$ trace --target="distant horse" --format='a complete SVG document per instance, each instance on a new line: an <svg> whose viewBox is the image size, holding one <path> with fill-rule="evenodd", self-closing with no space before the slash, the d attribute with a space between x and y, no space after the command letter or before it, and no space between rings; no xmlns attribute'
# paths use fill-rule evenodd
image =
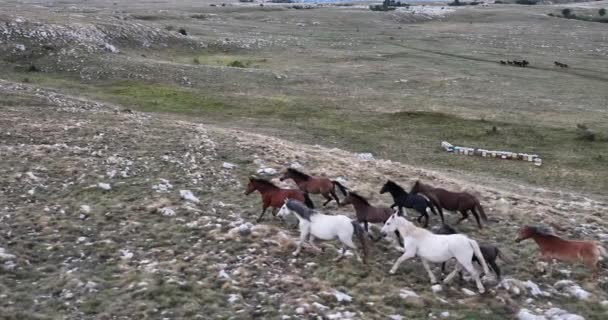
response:
<svg viewBox="0 0 608 320"><path fill-rule="evenodd" d="M522 60L521 62L521 66L523 67L527 67L529 64L530 63L526 60Z"/></svg>
<svg viewBox="0 0 608 320"><path fill-rule="evenodd" d="M557 62L559 61L554 61L554 63L555 65L560 67L563 68L568 68L568 65L563 63Z"/></svg>
<svg viewBox="0 0 608 320"><path fill-rule="evenodd" d="M508 62L507 60L508 65L513 65L514 64L513 61L508 60Z"/></svg>
<svg viewBox="0 0 608 320"><path fill-rule="evenodd" d="M421 193L430 199L433 204L437 204L443 209L460 212L462 214L462 218L458 220L457 224L468 218L468 211L472 212L480 229L483 227L480 221L480 214L484 221L487 221L487 217L484 210L479 201L476 197L466 192L452 192L442 188L435 188L429 185L426 185L417 180L411 190L412 193Z"/></svg>
<svg viewBox="0 0 608 320"><path fill-rule="evenodd" d="M268 207L273 207L272 211L273 215L276 215L276 209L280 208L284 203L285 199L293 199L305 202L308 207L313 208L315 207L308 195L301 190L293 189L282 189L278 187L271 182L261 178L250 177L245 194L248 195L257 190L261 193L263 204L263 211L256 221L260 223Z"/></svg>
<svg viewBox="0 0 608 320"><path fill-rule="evenodd" d="M511 261L505 257L502 253L495 245L487 243L479 243L480 250L486 262L492 270L496 273L498 282L501 280L501 271L496 262L497 258L499 257L507 263L511 263ZM455 234L460 233L448 225L444 224L434 233L437 234ZM473 257L473 262L477 262L480 266L481 264L476 257ZM445 272L445 261L441 267L442 272Z"/></svg>
<svg viewBox="0 0 608 320"><path fill-rule="evenodd" d="M502 65L506 65L508 63L502 60L500 60L500 64Z"/></svg>
<svg viewBox="0 0 608 320"><path fill-rule="evenodd" d="M394 204L390 206L393 208L397 207L401 216L402 214L402 207L414 209L421 214L417 219L418 223L421 223L422 217L425 217L425 222L424 227L428 227L429 217L427 211L428 207L437 216L437 212L429 199L421 195L407 192L400 186L396 183L390 180L388 180L383 186L380 191L380 195L389 192L393 198ZM443 224L444 222L444 217L442 213L440 216Z"/></svg>
<svg viewBox="0 0 608 320"><path fill-rule="evenodd" d="M316 176L312 176L292 168L287 168L283 175L280 178L281 182L287 179L292 179L301 190L307 193L314 194L321 194L326 200L323 206L327 205L333 198L340 206L340 201L335 192L336 186L346 197L347 189L337 181L324 177Z"/></svg>
<svg viewBox="0 0 608 320"><path fill-rule="evenodd" d="M306 207L302 202L295 200L285 200L283 205L278 213L279 218L284 218L291 213L295 214L299 221L300 237L296 250L292 254L295 256L299 255L303 243L308 239L309 244L318 251L321 251L314 243L314 239L328 240L339 239L343 245L342 249L335 261L341 260L344 256L347 248L353 249L359 261L362 261L352 240L353 235L356 235L361 244L361 248L363 256L363 262L367 264L367 259L369 252L369 245L365 232L359 223L343 215L325 215Z"/></svg>
<svg viewBox="0 0 608 320"><path fill-rule="evenodd" d="M573 263L580 262L584 263L587 267L591 269L593 273L593 279L599 275L599 262L602 258L608 256L606 251L599 242L593 241L566 240L554 234L547 227L531 226L525 225L519 231L519 235L515 241L518 242L531 238L536 242L540 249L541 259L551 261L555 259Z"/></svg>
<svg viewBox="0 0 608 320"><path fill-rule="evenodd" d="M407 260L415 257L419 257L430 278L432 284L437 283L436 277L430 269L429 262L436 263L442 263L454 258L458 261L453 272L444 279L444 283L449 283L463 268L467 270L475 280L478 289L480 293L485 292L479 273L474 267L472 263L473 255L480 261L484 272L488 275L489 271L487 265L476 241L469 238L461 234L443 235L436 235L426 229L417 227L412 223L394 213L386 222L381 231L384 235L390 232L398 231L403 235L404 249L403 255L399 257L388 273L394 274L401 263Z"/></svg>

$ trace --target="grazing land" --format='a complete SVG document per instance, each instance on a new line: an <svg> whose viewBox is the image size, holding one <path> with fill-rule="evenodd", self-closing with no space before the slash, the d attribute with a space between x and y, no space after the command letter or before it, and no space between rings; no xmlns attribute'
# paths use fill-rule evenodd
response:
<svg viewBox="0 0 608 320"><path fill-rule="evenodd" d="M595 15L608 1L527 6L499 4L453 7L443 4L417 5L388 12L371 12L365 2L342 6L306 4L309 9L297 9L291 4L196 1L0 1L0 167L0 315L9 319L262 318L396 319L405 318L502 319L529 313L550 317L553 307L594 320L608 316L608 274L604 268L597 282L583 266L558 264L550 274L537 268L537 248L533 242L513 243L521 224L546 224L565 237L598 240L607 248L608 144L608 36L605 23L557 17L566 8ZM335 265L335 242L327 242L324 254L305 249L298 259L291 256L298 232L268 215L261 224L253 224L262 207L258 194L243 196L247 177L264 168L281 169L298 164L307 172L343 179L344 184L380 204L390 204L390 199L377 193L387 178L409 187L418 179L450 189L468 191L479 197L491 220L479 231L471 220L456 227L476 239L496 243L515 263L502 263L506 281L485 280L490 293L468 296L461 288L475 289L471 281L454 282L434 294L419 260L406 262L395 276L387 273L399 253L386 241L373 243L371 263L366 267L351 257ZM457 145L540 154L544 165L447 154L439 147L442 140ZM529 60L528 68L499 64L499 60ZM354 216L354 209L331 206L326 211ZM184 200L179 191L188 189L198 200ZM375 159L363 159L358 153L372 153ZM455 224L458 214L448 214L446 219ZM568 68L556 67L554 61L568 64Z"/></svg>

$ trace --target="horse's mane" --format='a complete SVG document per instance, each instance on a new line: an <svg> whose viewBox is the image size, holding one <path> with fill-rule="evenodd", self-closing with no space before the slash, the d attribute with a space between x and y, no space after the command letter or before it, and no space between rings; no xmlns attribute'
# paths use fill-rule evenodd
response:
<svg viewBox="0 0 608 320"><path fill-rule="evenodd" d="M358 199L365 204L369 206L371 206L371 205L367 199L360 195L354 192L349 192L349 194Z"/></svg>
<svg viewBox="0 0 608 320"><path fill-rule="evenodd" d="M547 237L557 238L561 239L561 237L557 236L550 228L542 225L537 225L539 226L526 226L529 228L536 234Z"/></svg>
<svg viewBox="0 0 608 320"><path fill-rule="evenodd" d="M256 178L252 177L251 179L256 182L267 186L271 188L278 189L279 189L279 187L275 185L275 184L268 180L260 178Z"/></svg>
<svg viewBox="0 0 608 320"><path fill-rule="evenodd" d="M286 204L289 209L296 212L299 215L304 219L311 221L310 220L310 216L311 216L317 213L318 212L314 210L309 208L301 202L297 200L291 199L289 200L288 200Z"/></svg>
<svg viewBox="0 0 608 320"><path fill-rule="evenodd" d="M296 169L292 168L287 168L287 171L294 175L295 175L304 180L307 180L311 178L311 176Z"/></svg>
<svg viewBox="0 0 608 320"><path fill-rule="evenodd" d="M400 191L404 191L405 193L405 189L403 188L395 182L391 180L387 180L386 184L392 188L396 189Z"/></svg>

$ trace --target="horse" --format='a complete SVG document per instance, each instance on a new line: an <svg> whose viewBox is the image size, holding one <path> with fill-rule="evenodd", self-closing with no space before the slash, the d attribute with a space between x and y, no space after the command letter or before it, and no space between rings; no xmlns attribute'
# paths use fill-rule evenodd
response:
<svg viewBox="0 0 608 320"><path fill-rule="evenodd" d="M261 193L263 204L263 208L262 212L256 221L260 223L268 207L272 207L273 216L276 216L276 210L282 206L285 199L293 199L305 202L309 208L314 208L314 204L306 193L300 190L294 189L281 189L268 180L252 177L251 176L244 195L248 195L257 190Z"/></svg>
<svg viewBox="0 0 608 320"><path fill-rule="evenodd" d="M600 269L599 262L602 258L607 256L606 249L602 247L600 243L595 241L567 240L556 235L547 228L540 226L533 226L525 225L519 231L518 236L515 241L519 243L524 240L531 238L536 242L540 249L541 259L546 260L550 262L554 259L572 263L581 262L593 271L593 279L597 278Z"/></svg>
<svg viewBox="0 0 608 320"><path fill-rule="evenodd" d="M299 189L307 193L314 194L321 194L327 201L322 205L325 206L334 199L340 206L340 201L335 192L336 187L341 191L344 196L346 196L347 190L344 186L337 181L324 177L316 176L312 176L302 172L293 168L287 168L280 178L281 182L287 179L291 179L295 182Z"/></svg>
<svg viewBox="0 0 608 320"><path fill-rule="evenodd" d="M401 216L402 214L402 207L414 209L420 213L420 215L417 219L418 223L421 223L422 217L425 217L425 222L424 227L428 227L429 217L427 210L428 207L436 216L438 214L434 207L428 198L420 195L406 192L403 188L396 183L390 180L388 180L383 186L380 191L380 195L389 192L391 195L394 202L390 209L397 207ZM442 212L440 216L441 218L443 224L444 222L444 217Z"/></svg>
<svg viewBox="0 0 608 320"><path fill-rule="evenodd" d="M522 60L521 62L521 66L523 67L527 67L529 64L530 63L526 60Z"/></svg>
<svg viewBox="0 0 608 320"><path fill-rule="evenodd" d="M356 217L358 222L364 224L365 231L369 233L368 223L383 223L395 212L390 208L382 206L381 207L377 207L370 204L367 199L358 194L354 192L348 192L346 197L343 200L341 206L345 206L351 204L355 207ZM401 237L396 232L398 239ZM379 240L379 238L375 240Z"/></svg>
<svg viewBox="0 0 608 320"><path fill-rule="evenodd" d="M502 65L506 65L508 63L502 60L500 60L500 64Z"/></svg>
<svg viewBox="0 0 608 320"><path fill-rule="evenodd" d="M343 245L342 249L338 256L334 261L338 261L344 258L347 247L353 249L358 260L367 264L367 259L369 252L369 246L365 231L357 222L343 215L326 215L319 213L315 210L308 208L300 201L291 199L286 199L278 214L281 219L292 213L299 219L300 238L296 249L291 255L298 256L301 250L303 243L308 239L309 244L318 251L322 251L314 244L315 237L322 240L328 240L339 239ZM352 238L354 234L361 243L361 249L363 256L363 261L357 251L358 249L354 244Z"/></svg>
<svg viewBox="0 0 608 320"><path fill-rule="evenodd" d="M508 62L507 60L508 65L513 65L514 64L513 61L508 60Z"/></svg>
<svg viewBox="0 0 608 320"><path fill-rule="evenodd" d="M477 198L469 193L465 192L452 192L442 188L435 188L429 185L424 184L418 180L415 183L410 192L413 193L421 193L430 199L433 204L440 208L453 211L457 211L462 214L462 218L458 220L457 224L468 218L468 211L472 212L477 222L479 228L481 229L482 225L480 221L480 216L485 221L487 221L487 217L483 208ZM442 214L441 210L438 211Z"/></svg>
<svg viewBox="0 0 608 320"><path fill-rule="evenodd" d="M484 258L490 269L494 271L497 276L497 280L500 281L501 279L501 271L496 262L497 258L500 257L504 262L509 263L513 263L508 259L504 255L495 245L487 243L479 243L480 250ZM460 233L448 225L444 224L439 229L435 231L435 234L457 234ZM481 264L476 257L473 257L473 262L477 262L480 266ZM442 272L445 272L445 261L441 268Z"/></svg>
<svg viewBox="0 0 608 320"><path fill-rule="evenodd" d="M474 267L472 263L473 255L481 262L484 273L489 274L488 267L476 241L469 238L461 234L443 235L434 234L426 229L417 227L412 223L395 213L389 217L381 231L384 236L389 232L398 231L403 236L404 248L404 253L397 260L389 271L390 274L395 274L400 264L407 260L415 257L419 257L430 278L431 284L437 283L436 278L429 266L429 262L436 263L441 263L449 260L455 258L457 262L455 269L444 279L443 283L449 283L463 268L467 270L475 280L478 289L480 293L485 292L479 273Z"/></svg>

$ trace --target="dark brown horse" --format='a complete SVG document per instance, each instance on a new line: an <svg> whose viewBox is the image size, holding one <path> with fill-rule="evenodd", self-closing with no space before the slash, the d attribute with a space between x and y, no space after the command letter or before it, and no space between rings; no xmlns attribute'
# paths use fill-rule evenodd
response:
<svg viewBox="0 0 608 320"><path fill-rule="evenodd" d="M257 223L261 221L268 207L273 207L272 212L273 216L276 216L277 209L281 208L285 204L285 200L290 199L294 199L305 203L310 208L314 208L314 205L308 195L303 191L295 189L281 189L268 180L252 177L251 176L244 195L248 195L257 190L261 193L263 204L263 210L257 221Z"/></svg>
<svg viewBox="0 0 608 320"><path fill-rule="evenodd" d="M283 181L287 179L292 179L301 190L307 193L314 194L321 194L326 200L323 206L327 205L333 198L340 206L340 201L335 192L336 186L346 197L347 189L337 181L321 176L312 176L292 168L287 168L279 180Z"/></svg>
<svg viewBox="0 0 608 320"><path fill-rule="evenodd" d="M594 278L598 277L600 268L599 263L600 258L607 255L606 251L599 242L593 241L567 240L560 237L554 234L548 229L544 227L532 226L523 226L520 230L517 239L514 241L519 242L531 238L536 242L540 249L541 258L550 262L555 259L573 263L579 262L583 263L592 270Z"/></svg>
<svg viewBox="0 0 608 320"><path fill-rule="evenodd" d="M482 228L480 217L485 221L487 221L487 217L483 208L477 198L469 193L465 192L452 192L442 188L437 188L421 183L418 179L411 190L412 193L420 193L429 198L429 199L435 206L440 208L440 214L442 214L441 208L452 211L457 211L462 214L462 218L458 220L457 224L468 218L470 210L472 212L480 229Z"/></svg>
<svg viewBox="0 0 608 320"><path fill-rule="evenodd" d="M351 204L355 207L356 216L359 223L363 223L365 231L369 233L368 223L385 223L388 218L395 212L391 208L383 206L376 207L370 204L367 199L354 192L348 192L346 197L343 200L341 205L344 206ZM397 239L400 245L402 245L402 240L398 231L396 231ZM376 241L380 239L379 236Z"/></svg>

